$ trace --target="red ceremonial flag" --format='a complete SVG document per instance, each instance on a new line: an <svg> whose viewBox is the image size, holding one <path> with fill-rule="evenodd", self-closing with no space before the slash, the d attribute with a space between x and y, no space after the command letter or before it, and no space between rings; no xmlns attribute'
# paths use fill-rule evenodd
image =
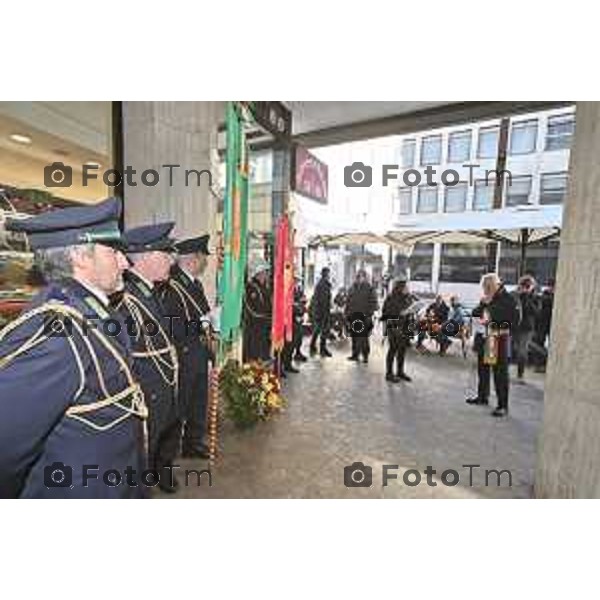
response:
<svg viewBox="0 0 600 600"><path fill-rule="evenodd" d="M283 215L280 219L276 228L273 297L272 346L274 352L280 352L286 340L291 342L292 336L292 320L294 276L293 271L293 246L291 242L289 222L287 215Z"/></svg>

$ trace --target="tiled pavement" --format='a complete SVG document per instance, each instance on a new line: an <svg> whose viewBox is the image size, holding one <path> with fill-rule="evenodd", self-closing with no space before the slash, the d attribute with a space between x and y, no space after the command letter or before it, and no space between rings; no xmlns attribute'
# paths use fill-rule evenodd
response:
<svg viewBox="0 0 600 600"><path fill-rule="evenodd" d="M526 498L531 497L537 433L541 423L543 404L543 378L531 375L528 385L511 385L511 415L506 419L496 420L489 415L491 408L467 406L464 401L466 392L473 389L475 374L472 356L466 360L457 353L442 358L434 354L423 356L410 351L407 360L407 371L413 378L413 383L391 384L384 382L383 349L380 340L374 340L369 365L347 362L348 344L332 345L334 357L329 359L315 358L300 366L302 373L288 378L284 387L289 406L286 413L249 431L238 431L226 424L221 431L221 454L212 470L212 487L208 487L206 475L198 488L193 479L174 498ZM372 467L373 485L369 488L347 488L344 484L344 466L360 461ZM491 474L488 487L484 486L486 469L511 470L513 487L508 487L508 475L503 475L501 487L497 487L496 476ZM390 481L387 487L382 486L382 464L398 464L398 479ZM413 488L402 482L402 472L407 469L418 469L422 474L421 483ZM443 485L438 478L446 468L458 471L461 483L453 487ZM181 460L178 478L185 481L184 470L206 468L206 462ZM429 465L437 471L437 486L429 486L424 471ZM482 466L473 470L473 486L469 486L469 469L462 467L469 464Z"/></svg>

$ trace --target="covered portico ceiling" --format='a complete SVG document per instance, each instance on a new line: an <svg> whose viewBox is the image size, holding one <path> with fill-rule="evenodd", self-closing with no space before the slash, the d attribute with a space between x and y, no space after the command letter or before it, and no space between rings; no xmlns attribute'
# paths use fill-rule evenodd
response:
<svg viewBox="0 0 600 600"><path fill-rule="evenodd" d="M405 134L448 126L558 107L572 105L573 101L555 101L477 101L473 102L455 101L283 101L292 112L293 136L296 141L308 147L318 147L391 135Z"/></svg>
<svg viewBox="0 0 600 600"><path fill-rule="evenodd" d="M299 135L322 130L389 117L408 114L428 109L437 108L451 104L447 101L307 101L286 101L285 103L293 114L293 135Z"/></svg>

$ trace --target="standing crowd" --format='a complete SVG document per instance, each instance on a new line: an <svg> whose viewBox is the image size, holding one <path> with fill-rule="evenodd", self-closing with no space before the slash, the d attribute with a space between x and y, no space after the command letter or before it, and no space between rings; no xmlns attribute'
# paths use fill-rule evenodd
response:
<svg viewBox="0 0 600 600"><path fill-rule="evenodd" d="M467 403L475 405L489 405L490 381L493 374L497 403L492 416L501 417L508 415L509 381L509 366L513 361L517 367L517 383L523 382L526 364L533 363L537 371L543 371L546 362L553 301L553 281L539 294L532 276L521 277L516 291L509 293L497 274L491 273L481 278L482 294L480 302L469 314L456 295L450 296L449 306L439 294L431 304L426 305L410 292L406 278L401 277L392 282L384 277L384 301L380 311L377 288L370 283L366 271L359 270L349 290L341 287L333 297L330 268L324 267L308 307L300 285L296 288L294 308L294 329L292 340L284 347L283 374L299 372L292 361L305 362L308 358L301 352L305 317L307 312L310 325L309 355L330 358L329 340L350 337L352 347L348 361L368 363L371 349L370 338L379 319L387 343L385 362L385 380L391 383L410 382L405 366L406 351L415 339L415 350L426 352L424 344L426 337L436 342L440 355L444 356L454 340L460 341L465 355L473 332L472 347L477 356L478 385L476 395L467 399ZM270 328L271 319L268 263L261 263L255 276L248 285L245 298L246 344L245 358L271 361Z"/></svg>

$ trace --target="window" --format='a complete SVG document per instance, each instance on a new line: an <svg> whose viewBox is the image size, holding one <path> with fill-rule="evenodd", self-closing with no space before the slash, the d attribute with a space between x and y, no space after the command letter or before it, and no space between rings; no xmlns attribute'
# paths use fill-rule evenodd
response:
<svg viewBox="0 0 600 600"><path fill-rule="evenodd" d="M548 151L566 149L570 148L575 126L575 114L570 114L551 117L548 119L546 140L545 149Z"/></svg>
<svg viewBox="0 0 600 600"><path fill-rule="evenodd" d="M495 158L497 155L499 135L499 126L493 126L495 127L482 128L479 133L478 147L477 158Z"/></svg>
<svg viewBox="0 0 600 600"><path fill-rule="evenodd" d="M440 271L439 279L443 282L470 283L479 283L482 275L488 271L488 253L486 244L442 244L441 254Z"/></svg>
<svg viewBox="0 0 600 600"><path fill-rule="evenodd" d="M493 202L495 186L495 179L490 178L489 182L485 180L476 180L474 186L474 191L473 210L491 210L493 207Z"/></svg>
<svg viewBox="0 0 600 600"><path fill-rule="evenodd" d="M548 280L556 278L557 263L558 265L559 242L556 240L549 240L541 242L536 242L528 246L527 252L526 263L524 267L526 273L531 273L535 278L537 282L543 285L547 284ZM519 247L502 243L500 252L499 275L506 284L513 285L517 283L519 276L519 264L521 260L521 253Z"/></svg>
<svg viewBox="0 0 600 600"><path fill-rule="evenodd" d="M468 188L468 183L460 182L454 186L445 188L445 206L444 208L445 212L464 212L466 209L466 204Z"/></svg>
<svg viewBox="0 0 600 600"><path fill-rule="evenodd" d="M426 185L418 187L418 194L417 213L428 213L437 212L438 208L438 188L433 186L427 186Z"/></svg>
<svg viewBox="0 0 600 600"><path fill-rule="evenodd" d="M410 267L410 275L412 281L431 281L432 275L433 260L434 248L434 244L416 244L408 260Z"/></svg>
<svg viewBox="0 0 600 600"><path fill-rule="evenodd" d="M415 162L415 158L416 140L412 139L408 139L403 141L402 145L401 162L401 166L404 168L409 168L414 166Z"/></svg>
<svg viewBox="0 0 600 600"><path fill-rule="evenodd" d="M421 152L421 165L436 165L441 163L442 145L442 135L426 136L422 139Z"/></svg>
<svg viewBox="0 0 600 600"><path fill-rule="evenodd" d="M468 161L470 157L471 149L471 130L464 131L451 133L450 132L448 144L448 163L458 163Z"/></svg>
<svg viewBox="0 0 600 600"><path fill-rule="evenodd" d="M263 153L252 156L249 161L250 181L257 184L268 183L272 182L273 177L272 170L272 155L271 151L266 153Z"/></svg>
<svg viewBox="0 0 600 600"><path fill-rule="evenodd" d="M508 207L529 204L530 199L532 180L531 176L512 177L512 186L508 180L505 188L506 192L506 200L505 205Z"/></svg>
<svg viewBox="0 0 600 600"><path fill-rule="evenodd" d="M542 174L541 181L540 204L561 204L564 200L566 192L568 179L567 173L550 173L548 174Z"/></svg>
<svg viewBox="0 0 600 600"><path fill-rule="evenodd" d="M510 137L510 154L527 154L535 151L536 147L538 123L536 119L524 121L514 122L512 125Z"/></svg>
<svg viewBox="0 0 600 600"><path fill-rule="evenodd" d="M412 187L403 187L398 189L397 203L397 207L396 214L406 215L407 214L411 214L412 210Z"/></svg>

